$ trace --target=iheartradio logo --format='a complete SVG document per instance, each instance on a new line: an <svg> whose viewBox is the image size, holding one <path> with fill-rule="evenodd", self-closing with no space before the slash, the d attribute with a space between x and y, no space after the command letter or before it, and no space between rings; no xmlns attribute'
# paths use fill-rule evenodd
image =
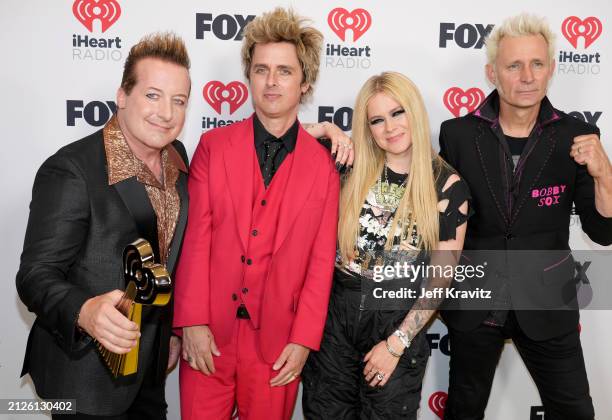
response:
<svg viewBox="0 0 612 420"><path fill-rule="evenodd" d="M564 36L574 48L578 48L578 37L584 37L584 49L588 48L602 33L602 22L597 18L592 16L588 17L583 20L575 16L570 16L564 20L561 26L561 29Z"/></svg>
<svg viewBox="0 0 612 420"><path fill-rule="evenodd" d="M239 81L232 81L226 85L219 81L210 81L203 87L203 96L207 103L219 114L221 114L222 102L228 102L230 109L230 115L232 114L244 104L248 97L248 90L246 85Z"/></svg>
<svg viewBox="0 0 612 420"><path fill-rule="evenodd" d="M448 400L448 393L441 391L439 391L434 393L430 396L428 404L433 413L437 415L441 419L443 419L447 398Z"/></svg>
<svg viewBox="0 0 612 420"><path fill-rule="evenodd" d="M458 87L451 87L444 93L443 100L445 107L456 117L461 116L461 110L465 108L468 113L475 110L485 98L485 96L482 90L478 88L470 88L464 91L464 90Z"/></svg>
<svg viewBox="0 0 612 420"><path fill-rule="evenodd" d="M101 23L101 29L103 33L115 23L119 18L121 14L121 8L119 4L116 0L75 0L72 8L74 16L91 32L93 32L93 23L97 18Z"/></svg>
<svg viewBox="0 0 612 420"><path fill-rule="evenodd" d="M371 14L366 10L361 8L355 9L351 12L343 8L334 8L328 15L328 23L330 27L342 41L346 41L346 30L351 29L353 33L353 42L355 42L371 27Z"/></svg>

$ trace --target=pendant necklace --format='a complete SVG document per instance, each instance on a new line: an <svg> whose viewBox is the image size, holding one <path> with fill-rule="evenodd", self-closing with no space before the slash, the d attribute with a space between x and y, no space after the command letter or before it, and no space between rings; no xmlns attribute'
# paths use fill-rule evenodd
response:
<svg viewBox="0 0 612 420"><path fill-rule="evenodd" d="M378 180L375 196L377 204L378 204L386 210L391 211L395 210L399 204L404 193L405 192L408 174L401 184L389 183L388 176L388 169L386 161L383 170ZM383 180L383 174L384 176L384 183Z"/></svg>

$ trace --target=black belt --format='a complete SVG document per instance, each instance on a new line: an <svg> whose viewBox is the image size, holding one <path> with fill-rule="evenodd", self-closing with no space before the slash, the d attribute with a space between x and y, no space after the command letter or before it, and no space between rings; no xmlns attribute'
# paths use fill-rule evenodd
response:
<svg viewBox="0 0 612 420"><path fill-rule="evenodd" d="M240 319L250 319L250 316L244 304L242 304L238 307L236 317Z"/></svg>

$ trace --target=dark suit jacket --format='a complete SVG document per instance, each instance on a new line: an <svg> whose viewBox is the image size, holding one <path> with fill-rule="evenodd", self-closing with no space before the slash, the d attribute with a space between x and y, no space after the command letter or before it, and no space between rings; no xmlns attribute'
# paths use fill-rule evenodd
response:
<svg viewBox="0 0 612 420"><path fill-rule="evenodd" d="M467 182L472 194L472 207L476 213L468 222L464 250L568 250L570 216L573 204L581 220L583 229L593 241L605 245L612 244L612 218L604 218L597 212L594 202L594 183L585 166L577 165L569 155L574 136L600 132L597 128L553 108L547 98L543 99L537 122L528 140L514 175L510 152L498 121L499 95L494 90L477 110L463 117L446 121L442 124L440 132L440 155L454 167ZM525 273L526 267L517 260L502 274L507 276L512 302L520 302L548 293L561 295L568 287L567 281L574 269L571 258L555 266L554 254L536 251L533 255L542 259L541 265L530 261L531 272ZM577 327L578 310L559 311L517 311L516 316L521 327L528 336L534 339L545 339L557 336ZM463 330L473 329L484 320L488 312L468 310L443 313L444 318L451 327ZM539 194L544 187L546 195L549 191L558 191L548 202ZM555 267L545 272L548 279L542 280L544 267ZM563 258L566 253L556 253L556 258ZM562 280L549 282L555 276ZM515 256L519 253L505 253Z"/></svg>
<svg viewBox="0 0 612 420"><path fill-rule="evenodd" d="M125 289L122 265L122 251L125 246L141 236L128 207L115 185L109 187L103 136L102 130L64 147L44 162L35 178L28 224L19 272L16 280L19 297L37 317L29 336L22 374L30 373L39 396L50 399L63 398L76 399L76 410L93 415L116 415L126 410L133 401L147 369L156 369L157 380L163 381L167 364L172 311L170 307L143 309L138 374L114 380L90 339L75 331L75 319L82 305L88 298L116 289ZM173 272L182 241L187 215L186 173L180 172L177 184L181 207L167 265L169 272ZM136 191L147 197L144 187L133 178L121 182L136 184ZM176 140L173 145L188 164L184 146Z"/></svg>

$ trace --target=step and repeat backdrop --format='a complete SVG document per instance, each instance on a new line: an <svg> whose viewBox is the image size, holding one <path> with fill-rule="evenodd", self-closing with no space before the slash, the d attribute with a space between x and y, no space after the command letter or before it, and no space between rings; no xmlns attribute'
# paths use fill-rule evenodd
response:
<svg viewBox="0 0 612 420"><path fill-rule="evenodd" d="M354 98L361 84L373 74L392 69L408 75L421 89L430 115L433 145L436 149L440 122L472 111L491 90L484 76L485 54L483 47L486 34L506 17L525 11L546 17L557 35L556 55L557 69L548 94L553 104L577 118L599 126L606 149L612 154L610 114L612 110L612 48L608 34L612 16L612 6L605 0L582 2L553 0L498 2L480 0L409 2L393 0L381 2L353 0L238 1L90 0L3 0L0 4L0 41L3 48L0 72L3 88L0 123L3 140L0 171L2 195L0 262L5 278L0 287L0 398L30 398L35 394L29 377L19 378L27 334L34 318L20 302L14 284L25 230L34 174L44 159L62 146L101 128L116 109L116 92L129 48L148 32L170 29L185 38L192 59L192 88L187 121L181 137L191 156L201 132L246 118L253 112L248 89L242 74L239 54L242 28L257 15L276 6L291 6L299 13L310 18L325 37L320 76L313 99L302 107L299 118L305 122L329 120L350 131ZM506 345L495 379L486 418L497 420L540 420L546 418L537 390L511 342ZM594 403L598 419L612 418L612 365L610 359L612 311L582 311L581 334ZM423 388L419 419L432 420L442 418L447 395L449 342L445 325L436 320L427 333L432 352ZM166 383L170 419L179 419L178 376L175 371ZM571 217L571 246L576 249L600 249L581 232L579 219ZM293 418L303 419L299 401Z"/></svg>

